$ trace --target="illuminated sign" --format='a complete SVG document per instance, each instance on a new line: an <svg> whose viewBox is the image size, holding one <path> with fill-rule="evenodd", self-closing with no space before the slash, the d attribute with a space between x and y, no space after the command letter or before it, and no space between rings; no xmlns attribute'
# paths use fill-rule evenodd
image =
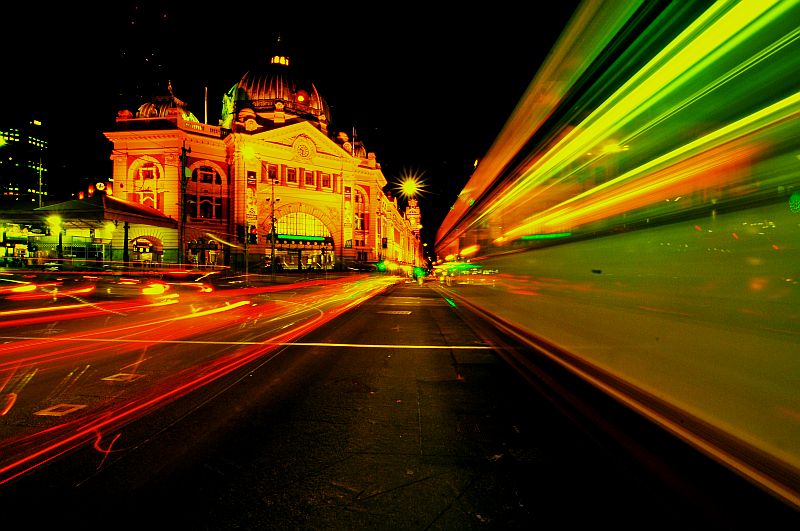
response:
<svg viewBox="0 0 800 531"><path fill-rule="evenodd" d="M322 245L331 246L333 245L333 241L332 237L311 236L301 235L278 234L277 237L279 243L286 244L313 245L317 246Z"/></svg>

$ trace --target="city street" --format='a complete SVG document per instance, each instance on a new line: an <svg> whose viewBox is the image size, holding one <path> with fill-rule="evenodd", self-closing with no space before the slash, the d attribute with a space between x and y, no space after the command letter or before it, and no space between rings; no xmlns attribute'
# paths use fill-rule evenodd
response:
<svg viewBox="0 0 800 531"><path fill-rule="evenodd" d="M689 521L722 527L756 519L777 521L797 516L781 504L572 381L569 394L582 395L583 405L553 391L566 382L554 371L533 386L499 359L494 349L517 349L439 295L433 285L375 276L326 288L320 285L259 295L269 302L201 317L198 325L162 326L145 347L131 331L109 351L95 343L67 349L43 371L60 374L35 388L41 400L58 392L64 403L90 403L78 422L64 422L68 417L41 417L23 427L22 412L3 418L5 433L35 428L68 439L70 434L83 434L65 455L2 487L2 507L31 524L46 519L98 528L112 521L117 528L138 528L151 522L187 529L503 529L552 528L602 522L620 528L674 529ZM83 367L86 374L142 374L125 382L64 385L66 366ZM313 310L369 291L373 296L337 318L312 318ZM165 320L163 315L145 312L139 324L152 327ZM25 506L50 508L46 514L20 511ZM25 439L16 438L12 450L31 448ZM280 317L265 310L280 299ZM131 356L141 361L138 372L129 369ZM56 456L60 447L39 447ZM609 417L587 419L601 412Z"/></svg>

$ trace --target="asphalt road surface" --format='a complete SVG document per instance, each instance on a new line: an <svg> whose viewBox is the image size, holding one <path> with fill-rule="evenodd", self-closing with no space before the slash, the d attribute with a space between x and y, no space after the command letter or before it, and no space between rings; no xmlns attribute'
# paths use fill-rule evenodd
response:
<svg viewBox="0 0 800 531"><path fill-rule="evenodd" d="M30 526L57 525L63 529L161 529L202 530L253 529L573 529L586 526L625 529L796 529L799 514L752 486L542 362L542 373L522 378L495 353L533 355L494 333L427 284L405 283L391 288L273 354L126 427L114 449L99 462L97 449L86 448L0 490L2 521Z"/></svg>

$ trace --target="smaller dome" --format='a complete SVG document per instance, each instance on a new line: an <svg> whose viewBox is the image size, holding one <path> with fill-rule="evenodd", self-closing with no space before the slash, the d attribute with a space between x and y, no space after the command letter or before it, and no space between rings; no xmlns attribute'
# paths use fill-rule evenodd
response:
<svg viewBox="0 0 800 531"><path fill-rule="evenodd" d="M175 117L180 114L185 121L198 122L200 121L190 112L186 103L174 96L171 83L168 84L169 95L156 97L151 101L146 102L140 105L136 113L136 118L166 118Z"/></svg>

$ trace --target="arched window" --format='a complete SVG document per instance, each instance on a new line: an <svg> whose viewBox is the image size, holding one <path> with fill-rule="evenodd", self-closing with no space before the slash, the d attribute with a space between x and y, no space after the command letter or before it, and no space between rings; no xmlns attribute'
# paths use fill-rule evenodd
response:
<svg viewBox="0 0 800 531"><path fill-rule="evenodd" d="M143 191L140 195L140 200L141 204L155 209L157 208L155 193L151 191Z"/></svg>
<svg viewBox="0 0 800 531"><path fill-rule="evenodd" d="M276 222L277 233L285 235L306 236L314 236L329 237L330 233L324 225L321 220L309 214L300 212L296 212L287 214L279 218Z"/></svg>
<svg viewBox="0 0 800 531"><path fill-rule="evenodd" d="M199 166L192 170L191 180L186 190L186 202L187 214L190 218L199 219L223 219L224 215L223 205L226 192L226 185L223 185L223 178L217 170L210 166Z"/></svg>
<svg viewBox="0 0 800 531"><path fill-rule="evenodd" d="M354 198L355 203L354 220L354 226L355 230L367 230L368 226L368 207L364 196L360 190L356 190Z"/></svg>

